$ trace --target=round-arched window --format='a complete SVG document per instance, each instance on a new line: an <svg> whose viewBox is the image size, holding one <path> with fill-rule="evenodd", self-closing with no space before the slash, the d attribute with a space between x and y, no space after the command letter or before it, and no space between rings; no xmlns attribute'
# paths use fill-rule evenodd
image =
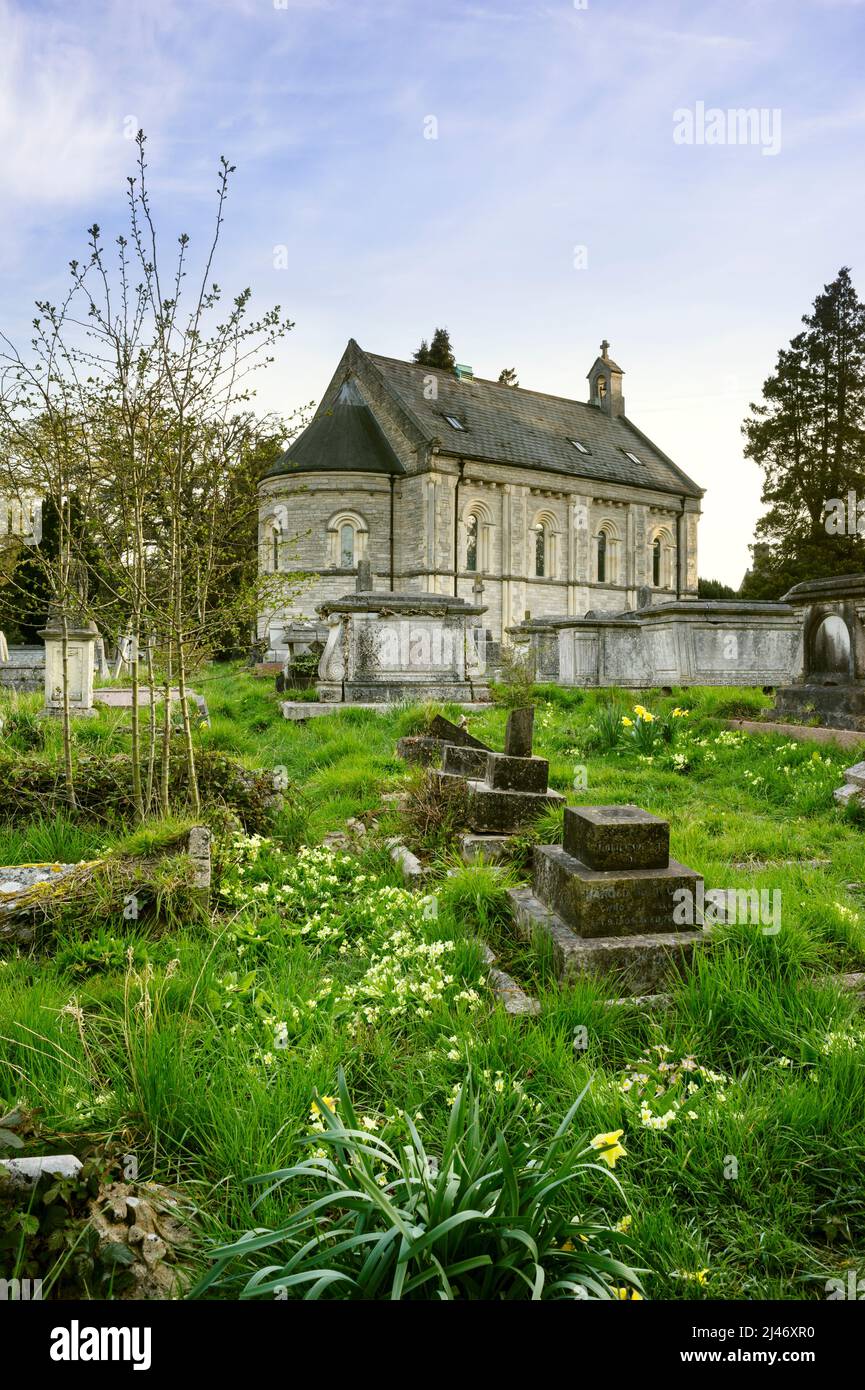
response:
<svg viewBox="0 0 865 1390"><path fill-rule="evenodd" d="M355 562L355 527L350 523L346 522L341 525L340 530L340 567L344 569L354 568Z"/></svg>
<svg viewBox="0 0 865 1390"><path fill-rule="evenodd" d="M597 539L597 578L598 582L602 583L606 581L607 562L607 533L603 530L599 532Z"/></svg>
<svg viewBox="0 0 865 1390"><path fill-rule="evenodd" d="M467 532L466 553L466 569L470 572L476 572L478 568L478 543L479 521L477 513L472 513L468 518L466 528Z"/></svg>
<svg viewBox="0 0 865 1390"><path fill-rule="evenodd" d="M536 534L535 541L535 573L536 577L544 577L546 573L547 547L547 541L546 528L543 523L538 523L535 529Z"/></svg>
<svg viewBox="0 0 865 1390"><path fill-rule="evenodd" d="M661 562L662 554L660 537L655 537L652 548L652 582L655 587L660 587L661 583Z"/></svg>

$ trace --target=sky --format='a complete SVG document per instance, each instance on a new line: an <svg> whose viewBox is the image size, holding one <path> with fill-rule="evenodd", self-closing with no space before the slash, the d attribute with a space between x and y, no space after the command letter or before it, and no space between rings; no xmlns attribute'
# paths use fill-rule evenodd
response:
<svg viewBox="0 0 865 1390"><path fill-rule="evenodd" d="M34 300L60 297L69 261L86 250L86 228L95 221L109 240L125 228L125 179L134 169L134 133L146 130L152 201L165 246L185 231L201 259L212 230L219 156L236 165L215 271L227 293L250 287L256 309L279 303L295 325L258 381L258 408L285 413L320 397L350 337L370 351L406 358L437 325L448 326L457 358L487 378L512 365L524 387L586 400L586 375L604 337L623 369L627 415L706 490L700 533L700 574L739 585L760 507L761 474L742 451L741 422L814 297L845 263L865 296L863 141L865 134L865 0L395 0L0 0L0 330L26 344ZM725 115L742 107L758 111L760 120L745 133Z"/></svg>

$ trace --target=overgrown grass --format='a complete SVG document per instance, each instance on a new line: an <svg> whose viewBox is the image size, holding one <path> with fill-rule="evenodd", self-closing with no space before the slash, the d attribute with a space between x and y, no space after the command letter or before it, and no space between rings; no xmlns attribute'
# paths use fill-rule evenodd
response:
<svg viewBox="0 0 865 1390"><path fill-rule="evenodd" d="M551 761L551 783L576 803L632 802L671 819L671 852L717 887L781 890L782 930L772 937L753 927L726 927L673 991L672 1007L662 1012L606 1005L610 986L595 980L561 992L547 957L515 942L509 927L505 874L487 865L467 870L443 846L433 882L435 906L407 893L376 836L350 865L299 870L298 849L377 807L382 837L398 825L380 795L406 786L410 775L393 754L397 737L421 729L429 711L344 711L297 726L281 719L273 688L237 668L218 668L195 681L211 705L212 727L197 734L201 744L234 752L249 766L284 774L291 789L268 850L223 848L218 865L225 894L210 926L190 921L153 941L121 918L85 946L71 933L51 957L6 952L0 960L0 1108L18 1101L36 1109L45 1145L86 1153L103 1140L136 1155L142 1176L187 1185L198 1201L208 1235L227 1243L255 1226L280 1226L314 1194L302 1174L258 1204L246 1178L298 1165L307 1147L311 1098L335 1093L341 1066L356 1110L407 1143L409 1119L429 1153L442 1153L453 1090L470 1071L484 1126L545 1140L588 1082L574 1152L590 1136L623 1129L618 1188L574 1179L561 1197L569 1218L626 1228L625 1261L643 1269L647 1296L673 1299L825 1297L825 1279L859 1263L865 1224L865 1059L861 1011L829 977L865 967L865 854L861 829L834 807L831 794L856 753L790 742L776 733L728 736L721 720L769 702L754 690L643 692L639 698L659 719L689 709L674 742L643 755L616 734L608 707L627 713L638 700L632 693L540 690L535 750ZM0 827L0 861L88 858L122 833L87 830L66 819ZM644 1124L629 1078L684 1059L712 1075L664 1128ZM486 989L477 938L487 940L543 1007L537 1018L509 1020ZM494 707L469 717L472 733L500 747L507 710ZM374 992L387 969L418 984L405 1010ZM447 985L430 984L435 953L444 942ZM558 816L539 827L544 840L561 833ZM667 1092L649 1100L662 1118ZM296 897L278 895L296 881Z"/></svg>

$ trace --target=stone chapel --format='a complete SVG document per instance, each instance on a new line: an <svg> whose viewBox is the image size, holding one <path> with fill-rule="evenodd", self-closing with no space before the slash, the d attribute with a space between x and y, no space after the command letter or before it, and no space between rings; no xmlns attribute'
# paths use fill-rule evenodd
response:
<svg viewBox="0 0 865 1390"><path fill-rule="evenodd" d="M317 607L354 589L359 561L368 561L373 590L452 594L486 604L485 622L494 640L507 640L507 629L525 619L626 611L648 601L697 598L697 529L703 490L627 417L622 388L623 370L610 356L606 340L588 374L588 400L577 401L477 378L470 368L439 369L366 352L351 339L312 420L260 482L259 558L262 568L300 570L313 578L288 608L260 616L259 635L275 658L285 654L285 624L315 623Z"/></svg>

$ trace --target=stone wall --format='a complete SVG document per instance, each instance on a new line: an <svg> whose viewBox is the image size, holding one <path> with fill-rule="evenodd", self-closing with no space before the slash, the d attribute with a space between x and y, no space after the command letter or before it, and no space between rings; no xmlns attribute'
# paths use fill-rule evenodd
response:
<svg viewBox="0 0 865 1390"><path fill-rule="evenodd" d="M43 647L10 647L9 652L9 662L0 662L0 687L13 690L30 692L42 690L44 685L45 652Z"/></svg>

